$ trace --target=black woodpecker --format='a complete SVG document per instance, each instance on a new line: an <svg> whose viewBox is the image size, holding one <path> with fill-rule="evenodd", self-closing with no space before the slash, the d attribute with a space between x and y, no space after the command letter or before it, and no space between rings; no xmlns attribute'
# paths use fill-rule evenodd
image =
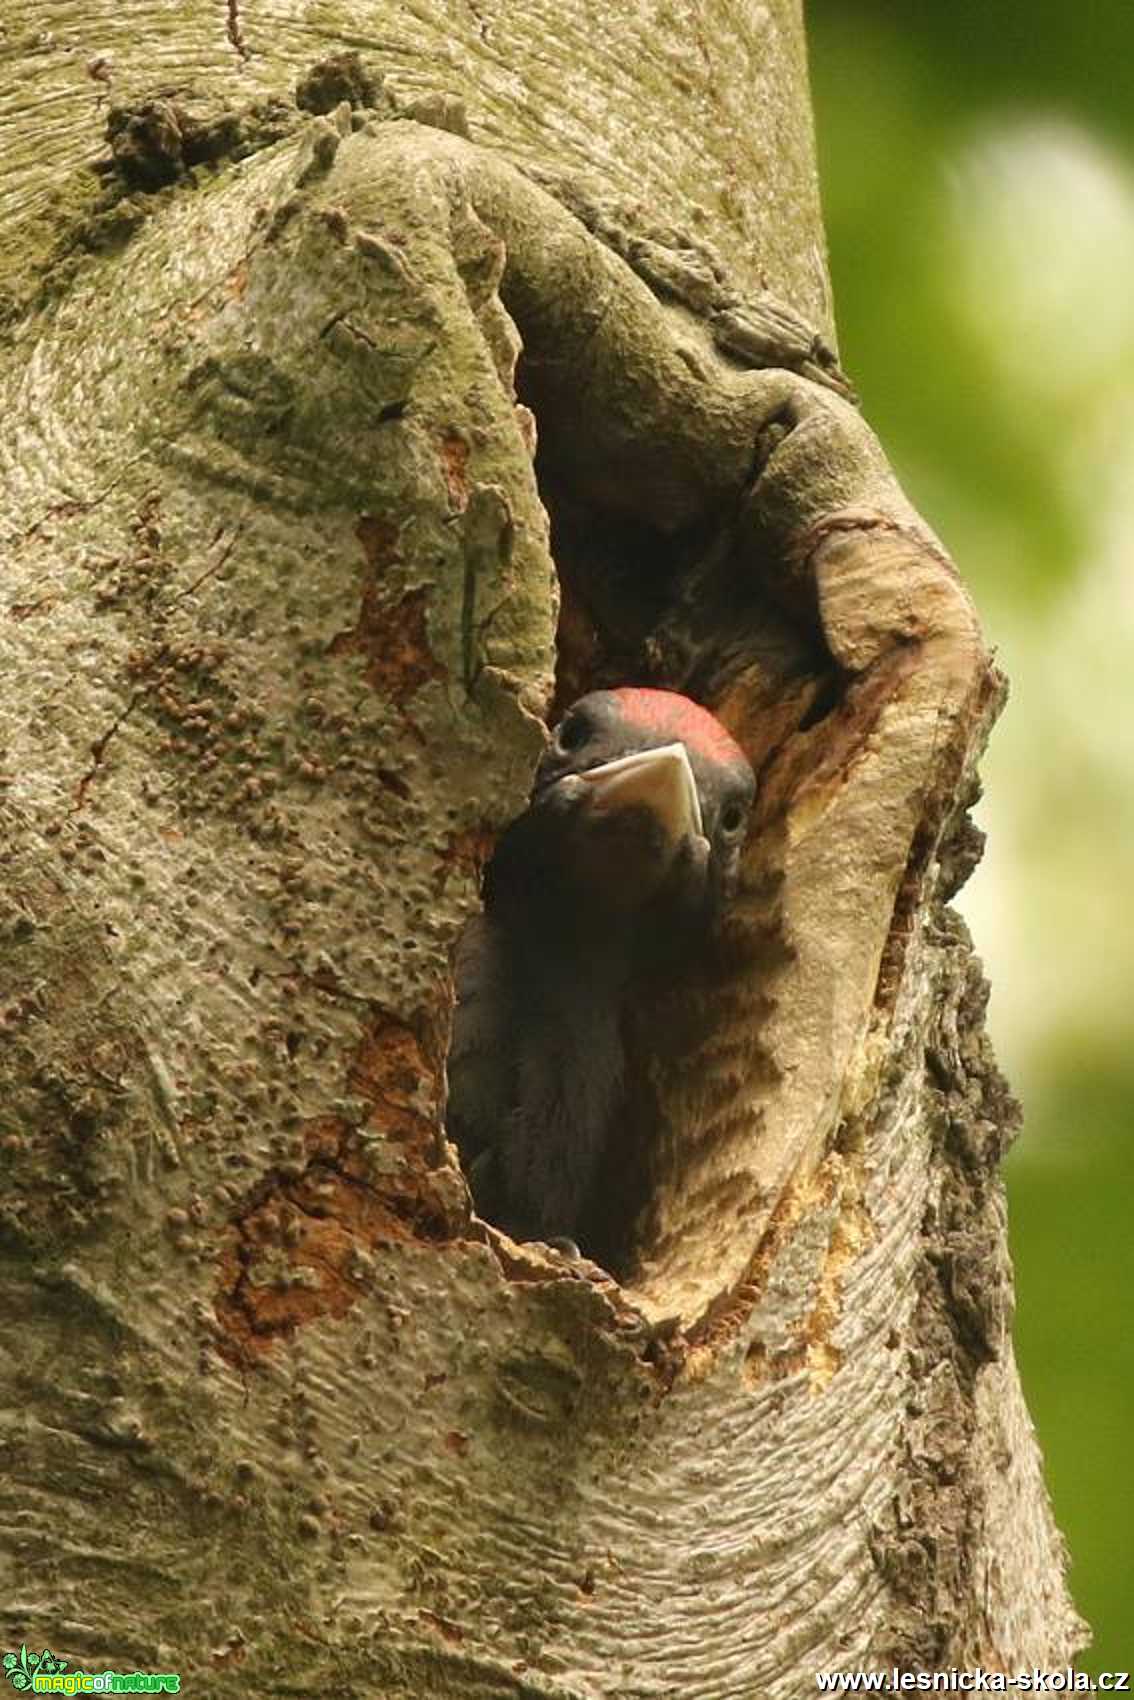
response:
<svg viewBox="0 0 1134 1700"><path fill-rule="evenodd" d="M449 1134L456 1141L479 1214L518 1239L538 1239L572 1248L608 1139L616 1137L623 1078L622 1008L635 979L652 972L673 976L709 938L735 882L755 789L754 774L741 749L711 713L678 693L652 689L625 688L591 693L575 703L561 719L537 768L529 806L502 834L485 874L483 914L470 921L460 941L455 970L457 1003L449 1062Z"/></svg>

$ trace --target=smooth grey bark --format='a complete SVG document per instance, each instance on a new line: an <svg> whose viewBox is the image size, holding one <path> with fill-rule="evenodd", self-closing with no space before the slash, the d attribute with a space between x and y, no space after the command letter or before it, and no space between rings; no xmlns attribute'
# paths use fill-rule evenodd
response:
<svg viewBox="0 0 1134 1700"><path fill-rule="evenodd" d="M983 982L948 898L977 853L964 808L1000 687L952 564L903 499L830 356L800 21L793 7L475 5L57 12L16 42L0 188L8 320L0 364L4 482L2 958L7 1642L56 1650L75 1666L180 1669L193 1692L578 1696L792 1696L822 1668L1059 1665L1079 1640L1010 1346L1010 1284L997 1165L1015 1113L982 1038ZM721 971L654 1018L682 1041L658 1051L642 1022L630 1143L651 1144L650 1193L627 1235L622 1286L477 1224L442 1127L450 952L492 835L521 805L557 667L564 689L619 674L695 688L743 738L760 770L760 807ZM371 86L318 117L279 103L322 52L358 48ZM91 177L109 99L121 106L116 177Z"/></svg>

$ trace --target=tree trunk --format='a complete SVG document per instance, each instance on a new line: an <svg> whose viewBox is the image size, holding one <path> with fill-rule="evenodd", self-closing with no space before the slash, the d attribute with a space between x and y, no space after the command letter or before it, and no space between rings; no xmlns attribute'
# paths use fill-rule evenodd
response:
<svg viewBox="0 0 1134 1700"><path fill-rule="evenodd" d="M74 1668L181 1671L185 1692L410 1696L798 1696L822 1669L1061 1666L1081 1642L1014 1364L1000 1159L1015 1113L983 1038L984 982L949 899L980 851L964 810L1000 686L951 563L899 493L831 353L800 19L793 1L641 9L491 0L85 10L46 0L9 50L12 128L1 144L4 462L2 1036L5 1650L50 1648ZM761 788L744 878L717 972L634 1026L635 1095L625 1143L649 1184L613 1229L619 1282L477 1221L443 1128L451 953L494 833L522 807L551 696L626 679L681 687L711 704L751 752Z"/></svg>

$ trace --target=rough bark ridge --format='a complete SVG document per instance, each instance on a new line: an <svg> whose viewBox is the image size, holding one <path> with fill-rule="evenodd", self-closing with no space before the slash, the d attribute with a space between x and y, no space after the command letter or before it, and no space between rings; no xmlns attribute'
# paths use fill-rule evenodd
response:
<svg viewBox="0 0 1134 1700"><path fill-rule="evenodd" d="M405 116L351 111L348 94L328 115L233 125L241 163L155 197L113 253L57 273L15 322L0 375L10 559L4 611L4 1292L9 1644L47 1645L85 1667L177 1668L202 1691L489 1695L745 1697L804 1693L822 1667L1059 1664L1078 1637L1008 1340L1009 1284L996 1165L1012 1111L980 1036L982 989L948 898L973 856L963 805L999 688L964 591L850 403L825 342L732 277L702 242L631 224L617 200ZM632 677L684 685L717 707L760 766L761 808L720 973L683 998L686 1045L659 1057L638 1034L642 1118L653 1138L651 1197L628 1233L625 1285L588 1277L475 1221L442 1129L450 951L492 834L521 804L554 682L557 623L561 680ZM140 108L117 124L119 170L183 174L191 123Z"/></svg>

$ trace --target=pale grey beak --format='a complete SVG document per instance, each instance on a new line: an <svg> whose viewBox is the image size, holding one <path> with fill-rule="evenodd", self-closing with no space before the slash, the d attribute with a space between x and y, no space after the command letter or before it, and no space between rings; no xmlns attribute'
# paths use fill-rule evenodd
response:
<svg viewBox="0 0 1134 1700"><path fill-rule="evenodd" d="M702 816L696 785L684 743L676 742L665 746L640 751L601 765L576 776L593 788L589 807L593 814L606 814L637 806L646 806L663 826L670 841L676 846L688 836L703 836Z"/></svg>

